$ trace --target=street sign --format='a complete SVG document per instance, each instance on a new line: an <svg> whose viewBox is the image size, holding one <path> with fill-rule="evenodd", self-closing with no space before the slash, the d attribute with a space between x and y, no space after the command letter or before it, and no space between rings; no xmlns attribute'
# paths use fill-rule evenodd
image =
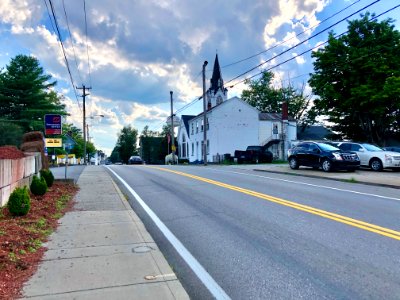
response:
<svg viewBox="0 0 400 300"><path fill-rule="evenodd" d="M46 115L45 116L45 135L61 135L62 133L62 119L61 115L48 114Z"/></svg>
<svg viewBox="0 0 400 300"><path fill-rule="evenodd" d="M46 138L45 141L46 147L52 148L61 147L62 147L62 139L60 138Z"/></svg>

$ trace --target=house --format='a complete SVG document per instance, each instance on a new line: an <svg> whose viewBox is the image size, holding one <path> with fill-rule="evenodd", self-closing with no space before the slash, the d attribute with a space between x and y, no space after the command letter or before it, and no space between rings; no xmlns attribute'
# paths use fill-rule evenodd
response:
<svg viewBox="0 0 400 300"><path fill-rule="evenodd" d="M181 159L187 159L191 162L199 162L203 160L204 129L207 131L206 149L208 162L216 162L220 161L220 157L225 154L229 154L233 156L235 150L244 150L250 145L258 145L267 146L273 153L276 158L284 158L290 140L296 140L297 122L286 114L272 113L265 113L261 112L238 97L227 99L227 90L224 86L218 59L216 55L210 86L206 93L207 104L206 119L205 125L203 113L196 115L182 115L177 136L179 148L178 152Z"/></svg>

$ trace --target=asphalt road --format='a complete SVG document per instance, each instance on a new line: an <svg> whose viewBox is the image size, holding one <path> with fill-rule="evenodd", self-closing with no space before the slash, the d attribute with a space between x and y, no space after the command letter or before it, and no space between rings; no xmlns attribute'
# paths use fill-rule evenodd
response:
<svg viewBox="0 0 400 300"><path fill-rule="evenodd" d="M141 198L209 274L227 295L233 299L400 299L400 196L398 190L387 188L275 174L263 174L251 171L236 171L221 167L161 166L110 166ZM126 188L121 185L123 192L131 198L131 203L158 244L192 299L203 299L212 297L194 273L174 249L148 215Z"/></svg>

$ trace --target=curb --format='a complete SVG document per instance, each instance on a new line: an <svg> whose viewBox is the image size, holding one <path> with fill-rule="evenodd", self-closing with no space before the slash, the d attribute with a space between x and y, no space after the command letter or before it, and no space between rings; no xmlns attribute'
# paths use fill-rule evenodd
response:
<svg viewBox="0 0 400 300"><path fill-rule="evenodd" d="M400 189L400 186L387 184L363 181L358 180L354 182L349 182L348 180L344 179L333 178L321 176L305 174L292 173L284 171L267 170L263 169L253 169L253 171L262 172L274 173L279 174L289 175L296 176L300 176L312 178L323 179L348 183L362 184L376 186L392 188L396 189Z"/></svg>

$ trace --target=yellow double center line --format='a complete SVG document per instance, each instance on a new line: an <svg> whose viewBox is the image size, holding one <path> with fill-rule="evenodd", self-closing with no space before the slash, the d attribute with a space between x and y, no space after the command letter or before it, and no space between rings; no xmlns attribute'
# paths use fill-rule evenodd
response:
<svg viewBox="0 0 400 300"><path fill-rule="evenodd" d="M286 200L268 195L250 190L227 184L217 181L194 175L173 170L157 167L148 167L150 168L157 169L163 171L168 172L187 177L218 186L239 192L249 195L272 202L316 215L342 223L368 231L372 232L388 237L398 240L400 240L400 232L395 230L379 226L351 218L309 206Z"/></svg>

